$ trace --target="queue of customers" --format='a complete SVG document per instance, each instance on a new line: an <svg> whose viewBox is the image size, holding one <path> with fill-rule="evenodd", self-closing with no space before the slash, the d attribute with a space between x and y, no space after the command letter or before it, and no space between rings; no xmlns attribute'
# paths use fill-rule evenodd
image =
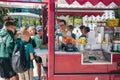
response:
<svg viewBox="0 0 120 80"><path fill-rule="evenodd" d="M42 43L42 34L43 36L42 29L43 29L42 26L37 26L36 28L32 26L27 29L23 25L23 28L22 26L19 32L16 29L16 24L14 18L11 16L5 16L3 20L4 20L4 25L0 32L0 80L29 80L33 80L33 67L34 69L33 60L35 59L37 67L38 76L39 80L40 80L41 74L41 69L42 61L41 57L37 57L34 50L35 48L46 49L49 47L47 45L48 41L48 37L46 36L45 35L46 39L44 46ZM27 58L29 61L29 65L30 67L26 72L22 73L19 74L15 72L12 68L11 63L11 59L14 48L14 46L22 41L25 45L24 44L26 54L28 55ZM64 43L63 40L68 36L73 38L76 39L76 35L73 32L74 27L71 25L66 26L66 21L64 20L59 20L58 25L56 28L57 35L62 37L61 41L58 42ZM90 31L89 27L81 26L80 25L80 29L82 33L83 34L79 36L81 37L86 37L88 32ZM73 41L73 45L76 45L75 41L74 43ZM64 45L61 46L64 47ZM74 48L75 50L77 49L75 48Z"/></svg>
<svg viewBox="0 0 120 80"><path fill-rule="evenodd" d="M1 29L0 34L0 80L20 80L18 79L23 80L33 80L33 67L34 69L33 60L35 59L37 67L38 76L39 80L40 80L41 74L41 69L42 61L41 57L38 57L35 53L34 49L36 48L47 49L47 45L48 41L47 40L45 45L42 45L42 26L37 26L36 28L32 26L27 29L25 27L21 27L20 32L17 32L16 28L16 24L14 18L11 16L5 16L3 20L4 20L4 27ZM26 55L27 53L27 59L29 60L29 64L30 68L25 72L19 74L15 72L12 68L11 63L11 59L14 48L14 46L18 44L19 43L22 42L24 43L25 51Z"/></svg>

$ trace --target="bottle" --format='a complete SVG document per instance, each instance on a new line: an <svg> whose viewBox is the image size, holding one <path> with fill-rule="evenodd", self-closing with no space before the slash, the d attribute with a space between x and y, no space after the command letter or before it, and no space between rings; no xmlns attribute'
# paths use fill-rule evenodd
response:
<svg viewBox="0 0 120 80"><path fill-rule="evenodd" d="M67 31L67 36L71 37L71 32L69 31Z"/></svg>
<svg viewBox="0 0 120 80"><path fill-rule="evenodd" d="M117 49L118 41L114 40L113 43L113 52L117 52Z"/></svg>
<svg viewBox="0 0 120 80"><path fill-rule="evenodd" d="M79 43L78 42L80 34L79 33L77 29L76 34L76 48L80 49L79 48Z"/></svg>
<svg viewBox="0 0 120 80"><path fill-rule="evenodd" d="M59 39L57 35L56 34L55 43L55 51L58 51L59 49L59 42L58 44L59 40L58 42Z"/></svg>
<svg viewBox="0 0 120 80"><path fill-rule="evenodd" d="M120 52L120 44L118 42L117 48L117 52Z"/></svg>

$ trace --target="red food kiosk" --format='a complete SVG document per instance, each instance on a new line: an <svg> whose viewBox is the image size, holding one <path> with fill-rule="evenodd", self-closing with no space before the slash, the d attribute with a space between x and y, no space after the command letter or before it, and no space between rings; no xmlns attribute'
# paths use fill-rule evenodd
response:
<svg viewBox="0 0 120 80"><path fill-rule="evenodd" d="M32 2L30 3L41 4L47 4L48 6L48 33L49 37L48 44L48 68L47 79L50 80L120 80L120 54L115 52L112 52L110 56L110 60L109 63L104 64L94 64L94 62L87 62L87 63L83 60L84 56L82 52L65 52L57 51L55 53L54 46L54 34L55 18L55 0L48 0L45 2ZM98 4L100 2L105 3L103 4L108 5L113 2L117 5L120 6L120 4L119 0L66 0L67 3L70 4L76 1L80 4L82 5L87 2L89 2L93 4L94 5ZM25 3L25 1L23 0L2 0L0 1L17 2L21 2ZM31 2L26 2L29 3ZM87 51L86 52L87 54Z"/></svg>
<svg viewBox="0 0 120 80"><path fill-rule="evenodd" d="M54 39L55 38L51 37L49 39L50 44L49 42L49 46L48 63L48 79L53 80L119 80L120 78L120 74L119 76L120 70L119 63L120 59L119 61L120 56L119 53L114 53L114 52L108 57L111 57L110 63L108 63L94 64L94 62L86 64L86 63L83 58L84 58L85 55L84 54L88 52L86 51L85 53L79 52L75 53L77 52L65 52L67 53L63 52L54 52L54 47L50 46L54 43ZM92 3L94 5L95 5L99 2L103 2L106 5L111 4L109 3L114 2L118 5L120 5L120 3L116 0L106 0L108 1L102 0L76 0L77 1L81 4L83 4L88 1ZM49 12L50 12L52 13L47 15L50 16L48 17L50 20L49 25L50 25L51 25L51 21L52 23L54 19L54 18L51 17L55 15L51 11L55 10L54 9L54 1L49 3L52 3L49 6L49 7L53 5L53 7L49 8ZM54 24L52 24L52 26L50 26L49 27L49 34L50 36L54 36L54 29L50 30L52 29L50 27L54 26ZM70 4L74 2L75 0L67 0L65 1L69 3L67 4ZM67 12L70 13L73 11L71 9L71 12ZM106 53L107 57L109 56ZM89 55L89 50L88 53Z"/></svg>
<svg viewBox="0 0 120 80"><path fill-rule="evenodd" d="M120 59L119 61L120 56L119 53L116 53L112 52L111 56L107 55L107 56L111 57L110 63L104 64L105 63L99 64L94 64L94 61L93 64L92 64L88 62L88 64L84 64L84 59L83 61L84 55L84 54L80 52L65 52L67 53L59 52L54 52L54 46L50 46L54 43L54 29L50 29L54 26L54 24L50 22L54 22L54 17L53 19L54 13L53 14L54 9L54 2L50 1L48 5L49 7L48 16L49 21L48 25L52 25L50 26L49 27L49 36L53 36L53 37L49 37L49 46L48 63L48 80L50 79L51 80L119 80L120 78L120 69L119 65ZM78 1L79 4L83 4L88 1L95 5L100 2L105 3L103 4L108 5L112 2L117 3L115 4L120 5L119 1L117 0L106 0L108 1L102 0L66 0L67 3L70 4L74 2L74 1ZM70 11L69 13L71 14Z"/></svg>

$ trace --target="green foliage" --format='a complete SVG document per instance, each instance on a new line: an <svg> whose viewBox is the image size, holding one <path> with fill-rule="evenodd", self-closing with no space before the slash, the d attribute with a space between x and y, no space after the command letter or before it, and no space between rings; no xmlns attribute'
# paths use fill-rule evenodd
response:
<svg viewBox="0 0 120 80"><path fill-rule="evenodd" d="M81 16L79 17L71 16L73 17L69 17L69 20L68 24L72 24L73 26L73 23L76 27L76 25L81 25L82 23L82 17ZM74 22L73 21L74 18Z"/></svg>
<svg viewBox="0 0 120 80"><path fill-rule="evenodd" d="M27 23L29 26L33 26L36 25L34 26L39 25L39 19L37 18L38 19L34 18L25 17L23 18L22 19L22 24L24 27Z"/></svg>
<svg viewBox="0 0 120 80"><path fill-rule="evenodd" d="M75 21L75 25L81 25L82 23L82 19L80 18L76 18Z"/></svg>
<svg viewBox="0 0 120 80"><path fill-rule="evenodd" d="M0 8L0 23L3 23L3 17L7 15L7 13L11 11L11 8L1 7Z"/></svg>

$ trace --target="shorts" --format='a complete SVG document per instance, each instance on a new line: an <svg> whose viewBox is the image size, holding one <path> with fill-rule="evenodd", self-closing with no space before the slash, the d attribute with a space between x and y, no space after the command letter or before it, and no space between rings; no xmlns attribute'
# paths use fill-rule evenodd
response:
<svg viewBox="0 0 120 80"><path fill-rule="evenodd" d="M8 79L12 77L17 75L17 73L13 71L11 63L11 59L9 58L0 58L0 77L3 78L8 78Z"/></svg>
<svg viewBox="0 0 120 80"><path fill-rule="evenodd" d="M39 56L35 56L35 59L36 63L42 63L42 58Z"/></svg>

